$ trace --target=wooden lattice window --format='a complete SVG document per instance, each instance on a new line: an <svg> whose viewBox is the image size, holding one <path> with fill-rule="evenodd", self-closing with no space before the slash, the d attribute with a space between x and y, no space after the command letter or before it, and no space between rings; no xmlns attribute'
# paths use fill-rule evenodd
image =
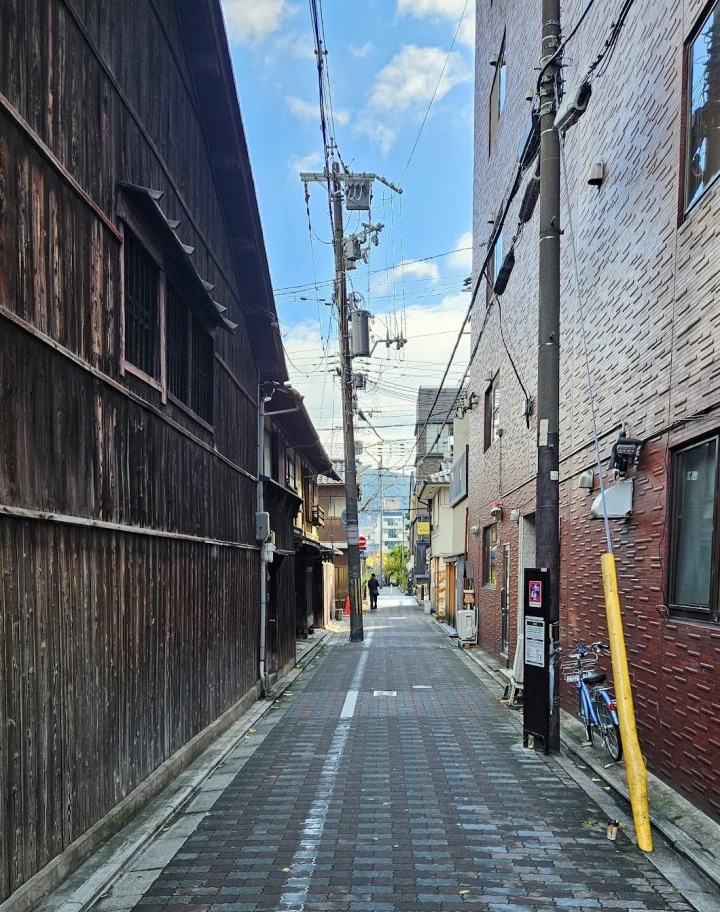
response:
<svg viewBox="0 0 720 912"><path fill-rule="evenodd" d="M187 306L173 286L168 282L166 302L167 339L166 343L167 373L168 391L185 404L190 401L189 378L189 371L190 341L189 332L190 314Z"/></svg>
<svg viewBox="0 0 720 912"><path fill-rule="evenodd" d="M208 423L212 423L213 409L214 351L213 338L201 323L192 317L191 360L191 407L196 414Z"/></svg>
<svg viewBox="0 0 720 912"><path fill-rule="evenodd" d="M124 235L125 359L139 370L151 378L160 380L160 331L159 270L155 262L131 232L127 229Z"/></svg>

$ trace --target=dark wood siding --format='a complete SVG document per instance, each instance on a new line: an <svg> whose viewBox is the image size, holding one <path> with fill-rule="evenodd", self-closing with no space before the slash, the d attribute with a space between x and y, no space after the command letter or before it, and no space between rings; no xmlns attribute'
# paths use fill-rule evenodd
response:
<svg viewBox="0 0 720 912"><path fill-rule="evenodd" d="M174 752L248 692L258 680L259 554L254 536L258 371L243 312L246 287L235 265L173 0L4 0L0 7L0 784L0 903L89 828ZM123 247L116 195L122 181L162 191L161 211L179 221L178 239L195 248L191 261L238 330L214 329L214 361L207 343L202 364L206 380L189 397L210 421L204 423L136 376L122 372ZM280 579L275 659L280 668L294 656L293 562L290 556Z"/></svg>
<svg viewBox="0 0 720 912"><path fill-rule="evenodd" d="M2 619L0 661L4 698L0 702L0 777L4 793L0 814L0 894L5 898L114 806L162 762L246 693L257 679L258 617L247 607L255 602L258 567L257 551L13 518L0 516L0 615Z"/></svg>

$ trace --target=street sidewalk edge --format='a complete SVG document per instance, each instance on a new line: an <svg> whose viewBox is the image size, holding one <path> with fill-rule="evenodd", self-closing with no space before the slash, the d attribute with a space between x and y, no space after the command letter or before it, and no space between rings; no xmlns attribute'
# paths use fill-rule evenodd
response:
<svg viewBox="0 0 720 912"><path fill-rule="evenodd" d="M253 725L264 716L316 656L333 631L328 628L297 661L292 669L277 682L264 701L259 681L231 707L166 760L106 815L0 904L0 912L30 912L51 902L52 894L62 890L69 880L99 850L105 847L136 819L196 761L219 744L224 737L233 731L232 736L197 773L185 788L179 788L145 823L144 831L136 838L124 843L112 855L110 860L95 871L85 884L54 907L60 912L83 912L91 907L116 877L170 821L193 799L205 780L217 769Z"/></svg>
<svg viewBox="0 0 720 912"><path fill-rule="evenodd" d="M650 818L652 827L666 840L669 845L690 862L720 890L720 866L703 856L688 834L674 824L660 812L651 808ZM608 776L602 764L586 754L579 752L576 745L561 733L561 742L567 753L579 759L586 765L611 788L614 793L629 803L630 799L628 790ZM458 650L458 652L479 666L501 686L506 687L508 683L507 677L493 668L487 658L474 650ZM571 719L573 715L561 708L561 715ZM448 635L438 625L433 624L440 634Z"/></svg>

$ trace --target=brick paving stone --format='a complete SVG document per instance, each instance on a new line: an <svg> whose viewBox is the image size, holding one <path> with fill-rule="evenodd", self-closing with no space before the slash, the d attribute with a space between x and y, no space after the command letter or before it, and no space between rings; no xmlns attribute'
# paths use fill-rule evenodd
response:
<svg viewBox="0 0 720 912"><path fill-rule="evenodd" d="M258 724L259 747L250 755L247 738L213 778L223 786L212 802L196 800L191 807L209 807L197 826L188 824L188 839L137 903L142 912L426 912L543 912L547 910L641 912L690 912L691 907L624 835L608 842L603 826L582 826L590 819L604 821L605 815L555 761L522 749L516 727L492 691L438 637L419 611L390 609L390 614L409 615L405 621L390 621L379 614L365 620L366 643L350 644L338 637L296 682L278 710ZM359 692L352 718L340 719L348 689ZM374 690L396 691L396 697L374 696ZM105 899L100 912L113 912L112 900ZM416 684L430 685L432 689L414 690Z"/></svg>

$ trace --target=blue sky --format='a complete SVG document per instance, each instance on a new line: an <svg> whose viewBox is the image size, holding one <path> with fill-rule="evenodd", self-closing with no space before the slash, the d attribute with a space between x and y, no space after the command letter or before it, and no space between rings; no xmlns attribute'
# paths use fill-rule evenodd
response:
<svg viewBox="0 0 720 912"><path fill-rule="evenodd" d="M463 280L470 272L471 246L474 0L344 0L326 0L322 5L337 145L350 169L372 171L399 183L434 90L437 95L403 181L402 199L376 183L372 219L386 225L369 264L352 273L352 287L361 293L374 318L376 336L402 331L410 341L400 353L381 344L366 365L370 389L359 398L384 439L411 438L416 386L439 381L470 297L461 291ZM336 329L329 307L317 298L330 298L333 265L326 193L320 184L310 185L311 236L299 170L322 170L322 151L315 56L308 3L301 0L224 0L223 6L256 185L273 283L291 373L329 450L339 451L339 400L332 372L335 363ZM467 359L467 342L464 338L452 377L459 379ZM368 429L365 437L369 456L380 439ZM447 56L464 9L464 15L453 51Z"/></svg>

